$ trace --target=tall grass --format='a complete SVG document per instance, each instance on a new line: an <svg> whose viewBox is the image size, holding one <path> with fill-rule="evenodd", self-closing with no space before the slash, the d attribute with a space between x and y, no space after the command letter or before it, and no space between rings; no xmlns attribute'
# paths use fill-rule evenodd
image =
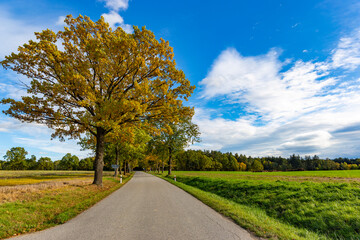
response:
<svg viewBox="0 0 360 240"><path fill-rule="evenodd" d="M256 207L265 211L267 215L288 224L322 234L334 239L360 239L360 198L360 190L358 185L353 185L346 183L324 183L304 182L264 181L210 178L182 176L177 173L177 180L187 185L195 187L204 191L213 193L217 195L243 205Z"/></svg>

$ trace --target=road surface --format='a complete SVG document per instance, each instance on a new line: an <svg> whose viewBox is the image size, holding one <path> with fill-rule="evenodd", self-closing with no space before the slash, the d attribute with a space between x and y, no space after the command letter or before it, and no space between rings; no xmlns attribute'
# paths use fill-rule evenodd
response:
<svg viewBox="0 0 360 240"><path fill-rule="evenodd" d="M218 240L243 239L241 240L255 239L249 233L187 193L164 180L142 172L136 172L133 178L126 185L95 205L91 208L64 224L42 231L11 238L11 240L98 240L104 239L145 240Z"/></svg>

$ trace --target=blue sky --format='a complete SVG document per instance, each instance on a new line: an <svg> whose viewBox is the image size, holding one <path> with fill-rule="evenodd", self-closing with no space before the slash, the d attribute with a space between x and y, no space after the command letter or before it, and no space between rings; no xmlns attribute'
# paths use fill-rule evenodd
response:
<svg viewBox="0 0 360 240"><path fill-rule="evenodd" d="M63 1L37 0L28 1L22 0L0 1L0 60L33 37L33 32L48 28L58 32L63 26L63 19L67 14L88 16L94 21L103 16L113 26L120 26L130 33L132 25L145 26L154 32L157 37L166 39L174 49L176 62L179 68L183 69L187 77L197 88L188 104L195 106L194 122L198 124L202 133L202 142L191 147L195 149L209 149L236 152L254 156L278 155L287 156L293 153L304 155L318 154L322 157L360 157L360 71L360 2L351 0L299 1L237 1L233 0L215 1L195 1L93 0ZM85 157L89 152L82 152L75 141L58 142L50 139L51 130L36 124L23 124L0 113L0 159L10 147L22 146L31 154L59 159L68 152ZM20 98L25 92L17 83L26 79L11 72L0 69L0 98L7 97ZM1 111L7 107L0 106Z"/></svg>

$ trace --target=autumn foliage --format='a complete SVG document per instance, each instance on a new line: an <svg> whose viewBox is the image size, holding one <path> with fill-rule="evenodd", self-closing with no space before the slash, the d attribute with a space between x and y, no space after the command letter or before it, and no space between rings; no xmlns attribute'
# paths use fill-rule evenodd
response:
<svg viewBox="0 0 360 240"><path fill-rule="evenodd" d="M176 68L173 51L168 42L162 39L157 40L152 32L146 29L134 27L134 33L128 34L119 27L113 31L102 18L95 23L87 17L80 16L74 19L70 14L65 21L67 25L63 30L56 33L48 29L36 34L36 41L31 41L18 48L18 52L10 54L1 63L3 67L24 75L31 79L31 84L27 86L28 96L23 96L22 100L4 99L0 102L9 104L9 108L5 113L25 122L35 122L45 124L54 130L53 136L62 139L66 137L79 138L85 133L91 133L96 140L95 175L94 184L102 185L102 175L105 137L109 134L116 135L133 126L145 128L151 132L154 123L163 121L170 122L177 122L180 116L193 116L193 108L183 106L183 100L187 100L194 88L186 78L184 73Z"/></svg>

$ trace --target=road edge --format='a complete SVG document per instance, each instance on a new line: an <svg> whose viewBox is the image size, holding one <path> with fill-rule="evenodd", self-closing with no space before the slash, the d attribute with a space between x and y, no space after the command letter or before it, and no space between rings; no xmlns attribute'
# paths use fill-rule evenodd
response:
<svg viewBox="0 0 360 240"><path fill-rule="evenodd" d="M75 210L75 211L70 217L63 221L49 225L44 224L43 228L40 227L40 228L34 231L31 231L20 233L16 235L9 236L1 239L7 240L8 239L14 239L17 237L29 234L34 234L34 233L50 229L66 223L70 221L95 206L103 200L104 200L116 191L120 189L128 183L133 177L135 173L136 172L132 172L126 179L124 179L121 185L114 186L113 188L97 199L91 199L94 201L90 201L85 207L80 209L76 207L80 204L80 203L70 208L65 211L60 213L56 216L54 217L57 217L62 214L65 214L70 211Z"/></svg>
<svg viewBox="0 0 360 240"><path fill-rule="evenodd" d="M268 238L264 238L252 231L246 226L239 224L239 222L234 219L234 215L233 214L229 214L228 215L226 211L219 211L213 203L215 202L206 201L203 198L199 193L209 196L213 197L213 195L214 195L218 198L223 199L223 198L211 193L206 192L191 186L178 182L175 181L167 177L160 175L147 172L148 173L165 181L175 186L189 194L210 208L218 213L223 217L239 226L241 228L249 233L253 239L261 240L265 240ZM211 200L214 198L210 198L206 200ZM230 200L225 200L228 201Z"/></svg>
<svg viewBox="0 0 360 240"><path fill-rule="evenodd" d="M251 208L237 203L209 192L204 191L192 186L190 186L159 174L153 173L149 173L170 183L188 193L217 212L219 213L250 233L254 238L262 240L267 239L286 240L290 239L295 240L306 240L310 237L314 240L321 240L328 239L322 236L304 229L300 229L283 223L275 219L268 216L263 210L257 209L249 209ZM257 224L255 219L260 217L262 222ZM300 234L294 234L294 232L302 233ZM289 237L289 232L293 233Z"/></svg>

